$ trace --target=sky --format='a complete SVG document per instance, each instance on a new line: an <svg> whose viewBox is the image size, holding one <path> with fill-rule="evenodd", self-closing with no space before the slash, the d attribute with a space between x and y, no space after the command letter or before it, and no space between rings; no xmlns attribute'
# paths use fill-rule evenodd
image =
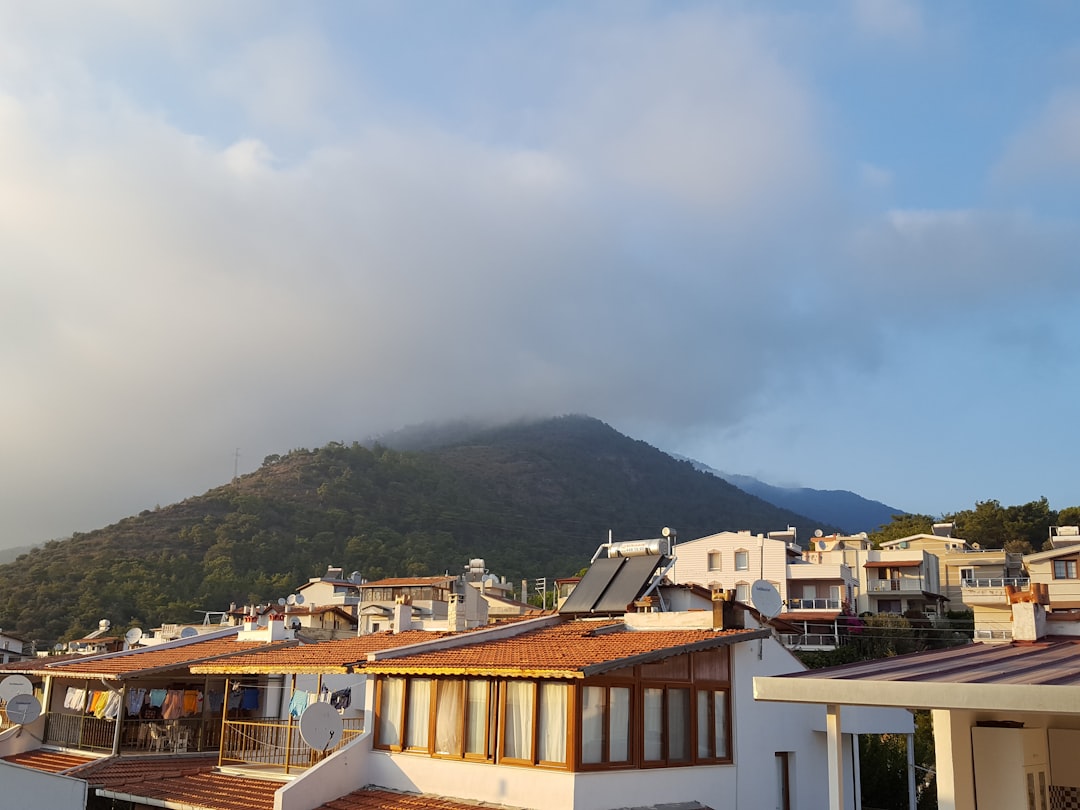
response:
<svg viewBox="0 0 1080 810"><path fill-rule="evenodd" d="M265 456L434 421L588 414L654 446L778 485L850 490L907 511L943 516L992 498L1011 506L1046 496L1055 510L1080 503L1075 484L1080 380L1080 5L1069 0L917 2L881 0L842 2L356 2L0 2L0 548L43 542L200 494L260 465Z"/></svg>

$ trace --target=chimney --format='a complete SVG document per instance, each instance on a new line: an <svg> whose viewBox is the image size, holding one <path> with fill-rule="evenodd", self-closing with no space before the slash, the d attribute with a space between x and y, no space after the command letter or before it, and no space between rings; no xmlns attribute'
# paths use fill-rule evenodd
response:
<svg viewBox="0 0 1080 810"><path fill-rule="evenodd" d="M466 622L465 599L464 594L452 593L449 597L447 620L448 622L448 630L456 632L463 632L466 628Z"/></svg>
<svg viewBox="0 0 1080 810"><path fill-rule="evenodd" d="M1046 613L1042 605L1035 601L1020 601L1012 604L1013 621L1012 625L1012 636L1014 641L1038 641L1045 635L1046 627Z"/></svg>
<svg viewBox="0 0 1080 810"><path fill-rule="evenodd" d="M410 602L407 597L398 597L395 601L391 625L391 631L396 634L411 629L411 616L412 610Z"/></svg>

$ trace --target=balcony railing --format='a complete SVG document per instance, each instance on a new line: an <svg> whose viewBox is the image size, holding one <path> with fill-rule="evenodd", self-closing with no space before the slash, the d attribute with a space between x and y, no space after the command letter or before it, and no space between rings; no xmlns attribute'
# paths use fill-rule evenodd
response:
<svg viewBox="0 0 1080 810"><path fill-rule="evenodd" d="M281 770L286 774L313 766L331 753L363 733L363 718L350 718L345 720L341 741L324 751L314 751L302 740L297 721L242 721L226 720L224 731L224 738L220 747L219 766L231 765L254 766L264 769Z"/></svg>
<svg viewBox="0 0 1080 810"><path fill-rule="evenodd" d="M840 644L840 637L835 634L780 634L781 644L790 649L823 648L837 648Z"/></svg>
<svg viewBox="0 0 1080 810"><path fill-rule="evenodd" d="M907 577L909 578L903 578L870 580L868 584L868 590L872 593L901 592L904 591L923 591L923 578Z"/></svg>
<svg viewBox="0 0 1080 810"><path fill-rule="evenodd" d="M169 721L133 718L123 720L120 732L120 750L126 752L168 752L177 753L218 750L221 718L210 718L204 723L201 718L185 718ZM47 719L46 743L80 750L112 752L116 733L116 721L98 718L92 715L51 712Z"/></svg>
<svg viewBox="0 0 1080 810"><path fill-rule="evenodd" d="M1010 629L975 629L973 637L975 641L982 640L1012 640L1012 633Z"/></svg>
<svg viewBox="0 0 1080 810"><path fill-rule="evenodd" d="M792 610L841 610L841 601L837 599L821 598L810 598L808 599L788 599L788 608Z"/></svg>
<svg viewBox="0 0 1080 810"><path fill-rule="evenodd" d="M1025 591L1028 589L1030 582L1029 578L1005 577L999 578L962 579L961 584L962 588L995 588L1002 589L1006 586L1012 586L1018 590Z"/></svg>

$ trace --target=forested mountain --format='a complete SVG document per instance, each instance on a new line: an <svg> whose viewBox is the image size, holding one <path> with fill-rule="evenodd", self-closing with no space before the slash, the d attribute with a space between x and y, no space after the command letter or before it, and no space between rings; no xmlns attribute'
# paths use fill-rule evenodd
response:
<svg viewBox="0 0 1080 810"><path fill-rule="evenodd" d="M466 426L391 436L369 446L336 444L267 457L259 470L201 495L60 541L52 541L0 567L0 626L41 644L81 636L108 617L116 628L198 620L202 611L284 596L333 563L370 578L458 571L471 557L484 557L490 569L511 579L565 576L580 570L611 529L616 539L655 537L664 525L674 527L682 540L732 528L768 531L795 525L803 538L819 524L769 504L592 418L574 416L484 430Z"/></svg>
<svg viewBox="0 0 1080 810"><path fill-rule="evenodd" d="M802 487L779 487L761 481L751 476L723 473L701 465L695 466L717 475L740 489L777 506L795 511L822 522L840 527L845 533L873 532L890 523L895 515L904 515L905 511L845 490L824 490Z"/></svg>

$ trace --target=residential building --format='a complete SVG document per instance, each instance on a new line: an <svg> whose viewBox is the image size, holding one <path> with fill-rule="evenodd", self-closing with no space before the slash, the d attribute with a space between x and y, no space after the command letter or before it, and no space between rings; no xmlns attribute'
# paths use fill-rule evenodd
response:
<svg viewBox="0 0 1080 810"><path fill-rule="evenodd" d="M408 623L405 628L463 630L482 626L488 623L488 604L478 589L467 585L462 577L445 575L441 576L388 578L372 582L366 582L359 585L360 599L358 604L359 634L390 630L396 604L404 604L410 607L404 616Z"/></svg>
<svg viewBox="0 0 1080 810"><path fill-rule="evenodd" d="M15 661L20 661L27 657L24 651L26 647L25 641L21 638L11 633L0 630L0 664L6 664Z"/></svg>
<svg viewBox="0 0 1080 810"><path fill-rule="evenodd" d="M1080 804L1080 639L1076 622L1053 623L1036 601L1014 603L1013 641L1006 644L974 644L821 670L755 679L755 697L759 700L823 705L829 716L829 808L843 808L851 789L845 758L838 753L844 727L838 704L931 710L934 730L938 808L942 810L991 810L1021 808L1067 810ZM1059 636L1044 636L1048 626Z"/></svg>

